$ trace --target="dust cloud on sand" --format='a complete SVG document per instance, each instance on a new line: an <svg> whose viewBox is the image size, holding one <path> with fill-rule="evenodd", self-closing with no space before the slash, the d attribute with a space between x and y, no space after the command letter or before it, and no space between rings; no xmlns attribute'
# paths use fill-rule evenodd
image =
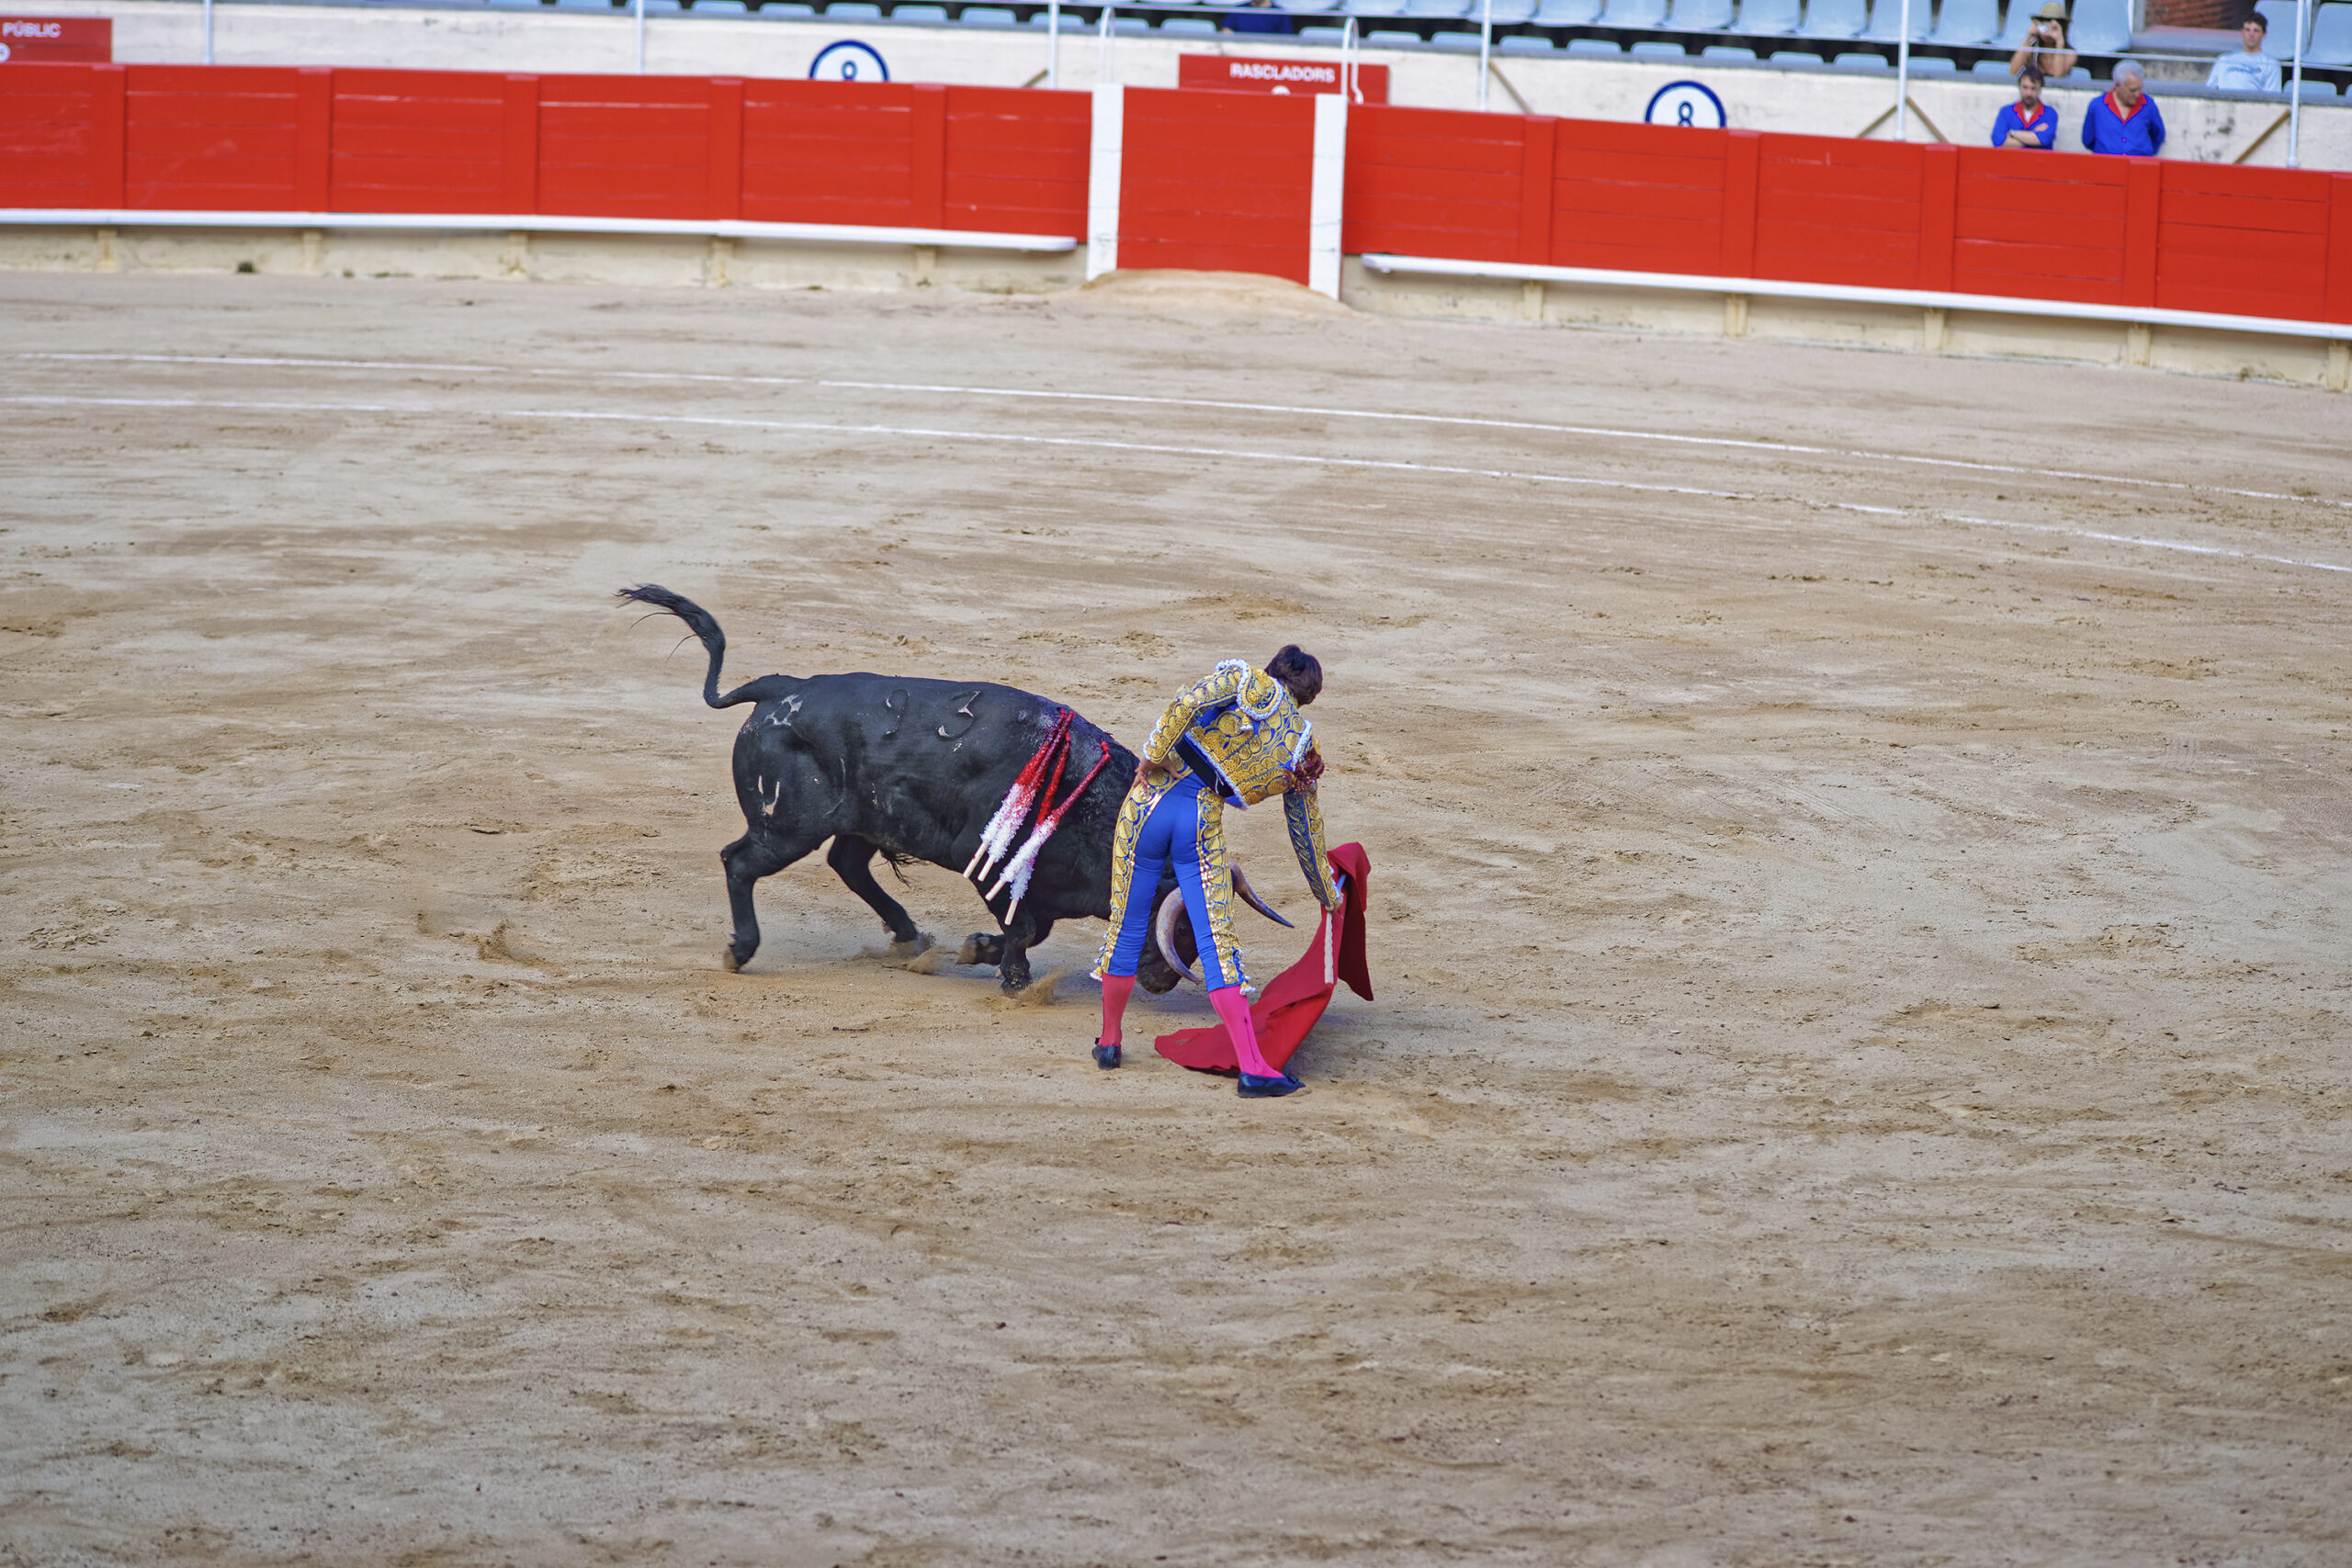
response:
<svg viewBox="0 0 2352 1568"><path fill-rule="evenodd" d="M1237 308L1167 288L1038 300L21 274L0 280L10 440L0 453L0 1562L1234 1563L2330 1563L2352 1554L2352 1160L2346 1026L2346 399L2132 373ZM1325 660L1326 818L1373 857L1374 1004L1343 994L1299 1059L1311 1093L1261 1103L1155 1058L1144 1037L1211 1017L1193 987L1138 1004L1127 1069L1093 1068L1095 926L1065 926L1036 957L1063 976L1053 1006L1002 1007L987 971L871 956L880 928L814 857L763 886L764 949L742 975L721 972L731 716L700 705L700 651L609 601L649 579L700 599L729 629L734 674L865 669L1009 682L1070 700L1133 743L1183 681L1296 639ZM902 897L947 955L986 918L953 874L917 866ZM1261 893L1301 913L1278 815L1231 822ZM1250 963L1271 976L1301 939L1243 914Z"/></svg>

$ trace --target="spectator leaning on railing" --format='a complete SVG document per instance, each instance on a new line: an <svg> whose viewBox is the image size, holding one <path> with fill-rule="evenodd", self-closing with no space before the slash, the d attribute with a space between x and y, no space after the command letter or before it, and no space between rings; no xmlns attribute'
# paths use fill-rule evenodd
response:
<svg viewBox="0 0 2352 1568"><path fill-rule="evenodd" d="M2093 99L2085 116L2081 137L2086 150L2095 153L2144 156L2156 156L2165 139L2165 128L2154 100L2145 95L2143 69L2135 62L2126 59L2116 63L2110 92Z"/></svg>
<svg viewBox="0 0 2352 1568"><path fill-rule="evenodd" d="M2260 12L2250 15L2241 26L2242 51L2217 58L2209 75L2207 85L2229 91L2276 93L2281 90L2280 63L2263 51L2267 23Z"/></svg>
<svg viewBox="0 0 2352 1568"><path fill-rule="evenodd" d="M2041 99L2044 79L2041 72L2030 64L2018 74L2018 102L2002 107L1996 116L1991 140L1992 146L2032 150L2052 149L2059 124L2055 110Z"/></svg>

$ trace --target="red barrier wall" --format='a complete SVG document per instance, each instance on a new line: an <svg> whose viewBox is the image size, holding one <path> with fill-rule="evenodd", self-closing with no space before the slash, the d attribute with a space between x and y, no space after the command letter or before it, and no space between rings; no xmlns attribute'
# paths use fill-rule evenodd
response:
<svg viewBox="0 0 2352 1568"><path fill-rule="evenodd" d="M0 205L184 209L563 214L816 222L1080 234L1084 223L1090 124L1087 95L924 85L629 76L543 76L449 72L208 67L24 65L0 76Z"/></svg>
<svg viewBox="0 0 2352 1568"><path fill-rule="evenodd" d="M1314 114L1313 96L1216 93L1194 90L1128 88L1125 93L1120 209L1119 262L1122 267L1239 270L1306 281Z"/></svg>
<svg viewBox="0 0 2352 1568"><path fill-rule="evenodd" d="M1458 113L1388 107L1351 111L1344 250L1961 292L2352 322L2352 175L2094 156Z"/></svg>
<svg viewBox="0 0 2352 1568"><path fill-rule="evenodd" d="M13 64L0 75L0 206L550 213L823 222L1082 234L1086 219L1091 99L1080 93L880 84L269 68ZM1344 250L1913 288L2352 322L2352 175L1362 106L1351 110L1342 243ZM1120 254L1125 266L1229 268L1305 279L1314 115L1309 96L1129 89L1126 98Z"/></svg>

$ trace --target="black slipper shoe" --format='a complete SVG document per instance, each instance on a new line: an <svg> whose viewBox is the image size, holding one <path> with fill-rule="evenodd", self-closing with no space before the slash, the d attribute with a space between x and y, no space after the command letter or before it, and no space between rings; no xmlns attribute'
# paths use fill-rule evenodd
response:
<svg viewBox="0 0 2352 1568"><path fill-rule="evenodd" d="M1302 1081L1287 1074L1272 1077L1262 1077L1243 1072L1238 1075L1238 1096L1248 1099L1279 1098L1296 1092L1306 1087Z"/></svg>
<svg viewBox="0 0 2352 1568"><path fill-rule="evenodd" d="M1117 1044L1105 1046L1100 1043L1099 1039L1092 1051L1093 1058L1097 1066L1103 1070L1111 1070L1120 1067L1122 1061L1122 1047Z"/></svg>

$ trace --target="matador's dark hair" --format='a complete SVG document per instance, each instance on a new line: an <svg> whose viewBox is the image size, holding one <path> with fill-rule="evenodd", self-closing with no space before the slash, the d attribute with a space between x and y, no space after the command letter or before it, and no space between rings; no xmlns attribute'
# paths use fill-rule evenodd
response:
<svg viewBox="0 0 2352 1568"><path fill-rule="evenodd" d="M1288 690L1296 705L1303 707L1312 703L1322 688L1323 677L1319 661L1295 645L1286 645L1265 665L1265 671L1279 682Z"/></svg>

